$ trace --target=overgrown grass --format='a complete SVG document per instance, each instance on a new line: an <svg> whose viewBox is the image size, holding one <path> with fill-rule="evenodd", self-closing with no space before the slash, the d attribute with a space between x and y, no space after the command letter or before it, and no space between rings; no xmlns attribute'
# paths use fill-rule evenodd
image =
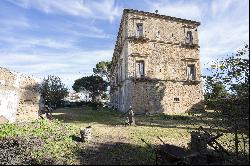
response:
<svg viewBox="0 0 250 166"><path fill-rule="evenodd" d="M208 128L205 123L194 116L190 116L186 114L173 116L162 114L148 115L135 115L136 126L129 126L125 125L126 118L122 113L104 108L98 111L93 110L91 107L80 107L76 108L64 108L56 110L53 114L54 121L42 120L38 120L31 123L13 124L8 124L0 126L0 138L13 137L23 137L36 138L42 141L39 149L34 148L30 150L30 155L34 163L42 164L46 163L61 164L155 164L154 157L154 150L140 140L143 139L152 146L162 144L157 135L166 143L172 144L187 148L190 141L190 132L198 129L200 125L204 126L208 131L213 132L217 131ZM88 142L79 142L74 139L80 136L80 129L88 126L92 126L92 140ZM229 150L233 150L234 143L229 141L233 139L233 134L219 130L225 134L218 141L222 143L230 144ZM210 117L206 119L208 123L213 123Z"/></svg>
<svg viewBox="0 0 250 166"><path fill-rule="evenodd" d="M41 140L40 145L35 145L40 147L29 147L32 148L29 153L31 161L34 158L36 163L41 164L43 163L45 159L55 159L58 164L66 163L71 164L69 163L74 163L74 153L76 144L72 140L70 137L76 130L73 126L67 125L62 123L58 120L49 121L47 120L37 120L31 123L13 124L5 124L0 126L0 138L2 139L10 137L24 138L26 139L35 138Z"/></svg>

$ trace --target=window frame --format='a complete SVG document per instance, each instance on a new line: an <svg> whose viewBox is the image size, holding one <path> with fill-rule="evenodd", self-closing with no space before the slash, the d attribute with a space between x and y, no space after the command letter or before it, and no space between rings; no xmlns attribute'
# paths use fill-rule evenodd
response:
<svg viewBox="0 0 250 166"><path fill-rule="evenodd" d="M190 81L196 80L196 69L195 64L188 64L187 67L187 80L192 80ZM194 72L191 72L192 71Z"/></svg>
<svg viewBox="0 0 250 166"><path fill-rule="evenodd" d="M144 30L143 25L143 23L136 23L136 36L139 37L143 37L144 35L143 28ZM141 28L142 29L139 28L140 26Z"/></svg>
<svg viewBox="0 0 250 166"><path fill-rule="evenodd" d="M186 43L189 44L193 44L193 35L191 30L188 30L186 33Z"/></svg>
<svg viewBox="0 0 250 166"><path fill-rule="evenodd" d="M179 103L180 102L180 98L178 97L174 97L174 102Z"/></svg>
<svg viewBox="0 0 250 166"><path fill-rule="evenodd" d="M138 60L137 62L136 60L136 64L135 67L136 65L135 70L136 78L141 78L145 76L145 61L143 60ZM142 70L142 75L141 72L141 68ZM139 67L138 65L139 63Z"/></svg>

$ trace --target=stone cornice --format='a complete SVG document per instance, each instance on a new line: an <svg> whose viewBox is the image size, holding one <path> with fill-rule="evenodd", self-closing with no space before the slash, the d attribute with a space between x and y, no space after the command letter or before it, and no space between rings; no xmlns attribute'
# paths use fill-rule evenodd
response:
<svg viewBox="0 0 250 166"><path fill-rule="evenodd" d="M180 18L174 17L163 15L158 14L154 13L147 12L131 9L124 9L124 12L127 13L131 13L140 14L145 16L149 16L157 18L160 18L168 20L177 21L184 23L191 24L195 24L193 25L199 26L200 24L200 22L189 20Z"/></svg>

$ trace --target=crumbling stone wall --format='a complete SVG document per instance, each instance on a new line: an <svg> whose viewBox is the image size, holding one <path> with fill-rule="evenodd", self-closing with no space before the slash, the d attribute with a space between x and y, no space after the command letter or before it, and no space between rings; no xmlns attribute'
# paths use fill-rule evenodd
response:
<svg viewBox="0 0 250 166"><path fill-rule="evenodd" d="M7 69L3 68L0 67L0 115L2 115L11 122L20 121L28 121L33 120L38 118L40 95L38 91L38 82L35 78L11 71Z"/></svg>
<svg viewBox="0 0 250 166"><path fill-rule="evenodd" d="M201 110L204 108L203 103L203 97L201 79L201 68L200 63L198 33L197 29L200 23L195 21L187 20L145 12L133 10L124 10L115 48L112 60L111 99L115 107L122 111L126 111L131 104L136 113L154 113L163 112L171 114L194 110ZM136 61L144 61L144 77L140 78L136 78ZM195 79L190 81L187 76L187 66L192 64L195 68ZM136 25L139 23L143 25L143 36L140 37L136 36ZM187 43L187 32L192 32L192 43Z"/></svg>

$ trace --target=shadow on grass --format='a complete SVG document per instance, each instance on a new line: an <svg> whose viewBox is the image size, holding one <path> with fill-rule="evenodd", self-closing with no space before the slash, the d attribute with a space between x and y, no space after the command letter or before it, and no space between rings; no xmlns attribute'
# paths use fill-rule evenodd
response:
<svg viewBox="0 0 250 166"><path fill-rule="evenodd" d="M117 111L108 109L106 108L102 108L98 111L92 109L92 107L84 106L83 107L71 108L62 108L55 110L52 114L53 118L56 119L57 119L65 123L76 123L74 124L83 123L98 123L108 125L123 125L125 121L125 120L122 116L121 118L121 113Z"/></svg>
<svg viewBox="0 0 250 166"><path fill-rule="evenodd" d="M74 141L78 142L82 142L81 137L75 135L71 135L70 138Z"/></svg>
<svg viewBox="0 0 250 166"><path fill-rule="evenodd" d="M193 130L197 130L198 126L202 126L207 124L212 125L218 123L218 119L216 119L216 112L202 112L202 114L190 115L185 114L181 115L167 115L163 113L154 114L148 115L135 115L136 126L146 126L153 127L170 128L184 129ZM83 107L69 108L62 108L58 109L53 112L53 118L61 121L65 123L73 123L77 124L86 123L95 123L114 126L119 125L125 125L126 121L126 115L123 115L121 112L105 108L101 108L100 111L93 110L92 107L84 106ZM216 131L227 132L221 128L220 130L216 129L208 129L211 131Z"/></svg>
<svg viewBox="0 0 250 166"><path fill-rule="evenodd" d="M118 111L107 109L108 108L103 108L99 111L94 110L90 107L84 106L83 107L73 108L66 108L54 110L56 111L52 113L54 119L57 119L65 123L96 123L115 126L116 125L125 125L126 119L126 115L125 115ZM158 113L160 114L144 115L135 115L136 125L152 126L152 122L155 126L160 127L167 127L171 124L172 125L190 125L190 122L194 120L194 118L190 116L176 115L167 115L163 113Z"/></svg>
<svg viewBox="0 0 250 166"><path fill-rule="evenodd" d="M155 164L154 153L150 148L144 147L127 143L119 142L114 142L110 143L103 143L95 144L91 146L87 145L87 146L83 145L79 148L78 152L77 152L80 159L80 164L95 165L141 165L141 164L145 165Z"/></svg>
<svg viewBox="0 0 250 166"><path fill-rule="evenodd" d="M152 127L171 128L183 129L192 130L198 130L199 125L200 126L216 124L218 123L218 120L213 118L205 118L201 119L197 116L193 116L182 114L184 115L167 115L163 113L159 114L156 114L148 116L143 115L137 116L136 123L137 126L148 126ZM203 127L209 131L214 132L220 131L221 132L228 132L228 131L222 128L218 129L218 127L216 128L211 128Z"/></svg>
<svg viewBox="0 0 250 166"><path fill-rule="evenodd" d="M118 142L114 142L110 143L108 142L106 143L99 143L79 144L79 148L76 153L80 160L80 164L85 165L156 165L156 158L155 149L151 148L148 146L144 147L128 143ZM187 149L184 149L180 147L172 145L158 145L153 147L158 149L158 155L160 154L162 158L158 158L157 162L161 165L175 165L179 162L174 161L170 162L170 160L166 160L167 158L170 159L169 156L164 155L166 152L180 158L187 156L190 156L190 159L187 164L198 165L202 164L207 165L211 164L212 165L224 165L231 164L244 165L249 162L249 158L245 156L240 156L236 158L234 153L229 156L222 157L220 154L212 150L208 151L209 152L204 154L202 153L197 155L197 153L193 153ZM191 154L195 155L193 158Z"/></svg>

